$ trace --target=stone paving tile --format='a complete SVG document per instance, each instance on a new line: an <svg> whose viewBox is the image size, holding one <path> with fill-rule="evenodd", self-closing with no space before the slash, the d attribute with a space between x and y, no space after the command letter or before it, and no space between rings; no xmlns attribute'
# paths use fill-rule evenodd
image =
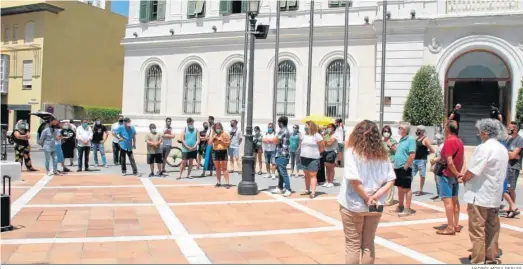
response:
<svg viewBox="0 0 523 269"><path fill-rule="evenodd" d="M30 189L11 189L11 195L10 200L11 204L13 203L21 196ZM6 193L8 193L7 189L6 188Z"/></svg>
<svg viewBox="0 0 523 269"><path fill-rule="evenodd" d="M436 235L437 228L440 224L425 224L408 226L379 228L377 234L379 236L436 259L449 264L455 264L470 263L467 258L470 253L471 244L466 223L462 223L463 227L462 232L458 233L454 236L442 236ZM520 248L523 244L523 238L514 235L521 235L521 233L514 231L501 228L499 244L503 252L502 260L504 264L523 263L523 255Z"/></svg>
<svg viewBox="0 0 523 269"><path fill-rule="evenodd" d="M205 184L201 182L196 182L189 180L191 179L183 180L178 180L174 178L150 178L151 182L155 185L178 185L183 184L181 185L190 184L198 185L196 184ZM170 176L174 176L174 173L173 175Z"/></svg>
<svg viewBox="0 0 523 269"><path fill-rule="evenodd" d="M421 220L435 218L445 218L445 214L441 212L431 209L417 205L412 204L412 208L416 210L416 214L406 217L399 218L397 214L389 212L394 207L385 207L384 211L381 218L380 222L384 223L387 222L393 222L415 220ZM334 199L332 200L319 200L297 201L300 203L310 208L320 212L325 215L329 216L338 220L342 220L339 211L339 203Z"/></svg>
<svg viewBox="0 0 523 269"><path fill-rule="evenodd" d="M95 243L75 243L53 244L2 245L1 244L2 264L109 264L187 264L187 261L174 240L160 240L156 241L113 242Z"/></svg>
<svg viewBox="0 0 523 269"><path fill-rule="evenodd" d="M55 176L47 186L96 186L119 185L142 185L142 184L139 178L132 176L110 175L104 174L80 175L74 175L74 172L63 176Z"/></svg>
<svg viewBox="0 0 523 269"><path fill-rule="evenodd" d="M135 187L131 188L84 188L62 189L42 189L30 202L30 204L89 204L96 203L94 204L113 203L148 203L152 202L145 188L140 188Z"/></svg>
<svg viewBox="0 0 523 269"><path fill-rule="evenodd" d="M23 208L12 220L12 225L19 229L2 234L2 239L39 238L69 238L92 237L130 236L163 235L168 235L170 234L162 219L154 206L146 207L95 207L67 208L58 206L55 208Z"/></svg>
<svg viewBox="0 0 523 269"><path fill-rule="evenodd" d="M238 204L191 206L171 206L172 209L189 232L194 234L235 232L258 231L285 229L294 229L333 226L318 219L282 203L255 203L251 204Z"/></svg>
<svg viewBox="0 0 523 269"><path fill-rule="evenodd" d="M36 175L31 172L23 172L21 175L21 177L23 181L12 182L12 186L29 186L29 187L33 186L46 175L43 174L39 175L41 174Z"/></svg>
<svg viewBox="0 0 523 269"><path fill-rule="evenodd" d="M163 197L168 203L193 202L204 202L227 201L252 200L266 200L275 199L264 193L260 193L257 195L252 196L238 195L237 188L233 188L227 189L222 187L216 188L213 186L191 186L189 187L166 187L158 188L158 190Z"/></svg>
<svg viewBox="0 0 523 269"><path fill-rule="evenodd" d="M345 249L344 236L342 231L337 231L333 232L323 232L287 235L275 235L248 237L224 238L213 238L197 239L197 242L213 263L220 264L341 264L345 263ZM418 262L391 250L376 245L376 264L420 264Z"/></svg>

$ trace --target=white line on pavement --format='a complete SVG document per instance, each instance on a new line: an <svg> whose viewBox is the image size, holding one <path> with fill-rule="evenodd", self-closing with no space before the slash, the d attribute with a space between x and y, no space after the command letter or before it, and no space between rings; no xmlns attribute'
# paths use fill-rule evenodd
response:
<svg viewBox="0 0 523 269"><path fill-rule="evenodd" d="M51 180L54 177L45 175L42 179L41 179L33 186L23 194L11 204L11 218L13 218L21 211L23 207L29 203Z"/></svg>
<svg viewBox="0 0 523 269"><path fill-rule="evenodd" d="M109 237L95 237L73 238L37 238L15 239L2 239L2 244L49 244L72 243L79 243L102 242L122 242L141 241L164 240L174 239L174 237L169 235L163 236L131 236Z"/></svg>
<svg viewBox="0 0 523 269"><path fill-rule="evenodd" d="M413 250L403 246L397 244L393 242L377 236L375 238L375 243L385 247L401 254L424 264L444 264L438 260L419 252ZM275 195L270 193L266 193L276 198L283 201L290 206L302 211L308 214L319 218L338 227L342 227L342 222L327 216L319 212L298 203L280 196Z"/></svg>
<svg viewBox="0 0 523 269"><path fill-rule="evenodd" d="M156 206L159 213L168 229L174 237L181 251L189 263L194 264L211 264L211 262L204 252L190 235L181 222L170 208L150 179L146 178L140 178L151 199Z"/></svg>
<svg viewBox="0 0 523 269"><path fill-rule="evenodd" d="M444 208L433 205L432 205L417 201L412 201L413 204L415 204L428 208L441 212L445 212L445 210ZM503 228L509 229L515 231L523 233L523 228L507 224L503 223L502 223L499 225ZM460 220L466 220L468 219L468 215L464 213L460 213Z"/></svg>
<svg viewBox="0 0 523 269"><path fill-rule="evenodd" d="M26 205L23 207L28 208L72 208L93 207L142 207L155 206L155 204L151 203L107 203L105 204L36 204Z"/></svg>

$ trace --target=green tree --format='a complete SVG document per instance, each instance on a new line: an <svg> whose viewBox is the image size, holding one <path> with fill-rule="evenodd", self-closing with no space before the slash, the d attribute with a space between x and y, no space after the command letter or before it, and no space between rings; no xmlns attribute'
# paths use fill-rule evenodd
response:
<svg viewBox="0 0 523 269"><path fill-rule="evenodd" d="M444 116L443 94L435 67L430 65L428 66L422 66L415 75L411 85L411 88L405 104L403 115L403 120L414 125L436 126L442 123Z"/></svg>
<svg viewBox="0 0 523 269"><path fill-rule="evenodd" d="M519 126L522 126L523 122L523 78L521 81L521 86L518 91L518 95L516 107L516 121L518 122Z"/></svg>

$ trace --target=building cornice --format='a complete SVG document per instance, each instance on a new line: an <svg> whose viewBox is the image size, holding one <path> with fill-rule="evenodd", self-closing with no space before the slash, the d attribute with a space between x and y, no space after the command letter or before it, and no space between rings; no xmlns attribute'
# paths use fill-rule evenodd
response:
<svg viewBox="0 0 523 269"><path fill-rule="evenodd" d="M1 16L5 16L23 14L27 13L47 11L52 13L57 14L65 10L64 8L63 8L46 3L36 3L38 4L33 4L16 6L1 8Z"/></svg>

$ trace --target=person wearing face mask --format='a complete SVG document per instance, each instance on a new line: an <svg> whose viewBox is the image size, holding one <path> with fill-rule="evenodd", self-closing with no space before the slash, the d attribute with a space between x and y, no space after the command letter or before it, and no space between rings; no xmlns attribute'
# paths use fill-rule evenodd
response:
<svg viewBox="0 0 523 269"><path fill-rule="evenodd" d="M391 128L389 125L385 125L382 129L382 131L383 143L387 151L388 156L391 163L394 163L394 157L396 149L397 143L397 141L391 136L392 134ZM385 203L386 206L390 206L394 204L394 188L390 188Z"/></svg>
<svg viewBox="0 0 523 269"><path fill-rule="evenodd" d="M241 130L237 128L237 124L238 124L237 120L232 120L230 123L231 128L229 132L231 142L228 150L231 170L230 169L229 173L233 173L235 164L236 164L238 169L238 173L241 173L240 151L239 149L241 142L242 144L243 136Z"/></svg>
<svg viewBox="0 0 523 269"><path fill-rule="evenodd" d="M118 117L118 121L111 126L111 130L113 138L112 139L112 140L113 162L115 166L120 164L119 160L120 152L119 140L117 135L116 134L117 129L124 124L124 119L123 115L120 114Z"/></svg>
<svg viewBox="0 0 523 269"><path fill-rule="evenodd" d="M64 159L69 159L70 163L70 166L73 166L73 162L76 146L76 133L71 128L71 123L69 122L65 122L62 127L62 132L61 130L62 135L64 138L62 142L62 148Z"/></svg>
<svg viewBox="0 0 523 269"><path fill-rule="evenodd" d="M24 163L28 171L38 171L32 167L31 157L30 153L31 149L29 141L31 137L31 135L29 131L27 122L23 121L15 127L14 134L14 144L15 158L15 162L20 162L21 168Z"/></svg>
<svg viewBox="0 0 523 269"><path fill-rule="evenodd" d="M425 134L425 126L419 125L416 130L416 149L415 158L412 167L412 177L414 178L419 170L420 178L420 190L414 195L419 196L424 195L423 189L425 181L427 164L427 159L428 155L435 152L430 140Z"/></svg>
<svg viewBox="0 0 523 269"><path fill-rule="evenodd" d="M523 138L518 134L519 126L517 122L511 121L507 128L509 137L506 141L509 157L508 167L507 174L508 179L507 180L507 193L504 195L509 197L505 200L509 201L509 208L507 212L507 218L513 218L520 214L520 210L515 207L516 197L516 193L515 191L522 166L523 150Z"/></svg>
<svg viewBox="0 0 523 269"><path fill-rule="evenodd" d="M229 174L227 170L227 149L230 144L230 137L227 133L223 131L223 127L221 123L217 122L215 126L215 132L210 139L213 144L214 157L214 161L216 168L217 184L214 186L219 187L221 186L221 174L223 173L225 181L225 186L228 190L230 187Z"/></svg>
<svg viewBox="0 0 523 269"><path fill-rule="evenodd" d="M182 141L181 139L182 149L182 161L179 175L177 179L181 179L186 166L189 162L188 171L188 178L192 179L191 174L190 176L193 166L193 162L197 157L197 148L200 142L199 138L199 134L198 130L194 126L194 120L191 118L187 118L187 127L183 131L181 135Z"/></svg>
<svg viewBox="0 0 523 269"><path fill-rule="evenodd" d="M70 171L65 165L65 161L63 152L62 147L62 140L65 138L62 133L62 130L60 122L58 122L57 121L55 133L56 131L56 139L55 144L56 142L56 147L57 163L61 164L62 166L62 171L63 173L70 172Z"/></svg>
<svg viewBox="0 0 523 269"><path fill-rule="evenodd" d="M275 158L276 144L274 143L275 133L272 122L268 124L267 132L264 136L262 140L263 144L263 148L265 160L267 174L264 178L269 178L276 179L276 165Z"/></svg>
<svg viewBox="0 0 523 269"><path fill-rule="evenodd" d="M123 119L125 123L116 130L116 135L119 139L120 153L120 162L122 171L122 175L125 176L126 174L126 157L128 157L131 166L133 171L133 176L139 176L138 171L134 157L133 153L133 149L136 149L136 132L135 128L131 124L131 119L127 117Z"/></svg>
<svg viewBox="0 0 523 269"><path fill-rule="evenodd" d="M58 122L56 119L51 119L47 128L44 129L39 137L38 144L43 147L45 156L45 166L46 172L48 176L57 175L61 175L57 170L56 142L57 136L56 130ZM52 167L49 166L51 162Z"/></svg>
<svg viewBox="0 0 523 269"><path fill-rule="evenodd" d="M337 166L341 166L342 168L343 162L342 163L343 157L344 146L345 136L345 132L344 125L342 119L338 118L340 119L336 119L336 123L335 134L337 141L338 145L337 150Z"/></svg>
<svg viewBox="0 0 523 269"><path fill-rule="evenodd" d="M108 136L108 132L107 128L103 125L102 124L99 118L95 118L95 123L93 129L93 134L92 143L93 153L95 165L97 168L99 165L97 153L99 150L100 152L103 167L108 168L104 149L104 144Z"/></svg>
<svg viewBox="0 0 523 269"><path fill-rule="evenodd" d="M203 128L199 131L200 143L198 147L197 168L198 169L200 169L200 166L203 170L203 165L201 164L202 158L205 158L205 152L207 144L207 139L206 135L209 128L208 122L204 122L203 124Z"/></svg>
<svg viewBox="0 0 523 269"><path fill-rule="evenodd" d="M331 123L327 126L326 133L323 138L325 147L323 154L324 164L326 172L326 182L321 186L323 187L330 188L334 187L333 180L334 182L336 159L337 161L337 155L336 151L338 148L338 143L337 138L335 134L335 125Z"/></svg>
<svg viewBox="0 0 523 269"><path fill-rule="evenodd" d="M149 177L153 177L155 175L154 170L154 164L157 164L158 168L158 176L163 176L162 170L162 166L163 162L161 145L162 143L162 134L158 133L155 124L150 124L149 128L150 132L146 135L147 157L147 162L150 166L150 172Z"/></svg>
<svg viewBox="0 0 523 269"><path fill-rule="evenodd" d="M163 132L162 139L162 144L161 148L162 154L162 161L163 159L162 168L159 170L163 173L167 173L166 169L167 159L170 153L172 146L172 141L175 136L175 134L173 134L171 125L172 119L169 117L165 119L166 126Z"/></svg>
<svg viewBox="0 0 523 269"><path fill-rule="evenodd" d="M255 164L258 163L259 170L257 175L262 175L263 161L262 155L263 153L262 145L263 147L263 136L259 127L260 126L255 126L254 128L253 143L254 150Z"/></svg>
<svg viewBox="0 0 523 269"><path fill-rule="evenodd" d="M208 120L208 125L209 127L206 133L206 136L207 144L205 149L204 166L201 176L201 177L205 177L205 172L208 171L210 172L209 176L212 176L212 171L215 169L213 159L214 158L213 153L213 142L209 139L215 134L214 121L214 117L209 115Z"/></svg>
<svg viewBox="0 0 523 269"><path fill-rule="evenodd" d="M294 125L293 127L293 131L290 136L289 141L290 142L289 149L290 156L291 170L291 177L298 176L299 170L299 147L301 143L301 135L299 131L299 127L298 125ZM296 168L296 174L293 173Z"/></svg>
<svg viewBox="0 0 523 269"><path fill-rule="evenodd" d="M78 143L78 172L82 172L82 157L84 157L84 162L85 171L89 171L89 155L91 146L91 142L93 138L93 133L91 128L88 123L87 119L82 120L82 125L77 128L76 135Z"/></svg>

